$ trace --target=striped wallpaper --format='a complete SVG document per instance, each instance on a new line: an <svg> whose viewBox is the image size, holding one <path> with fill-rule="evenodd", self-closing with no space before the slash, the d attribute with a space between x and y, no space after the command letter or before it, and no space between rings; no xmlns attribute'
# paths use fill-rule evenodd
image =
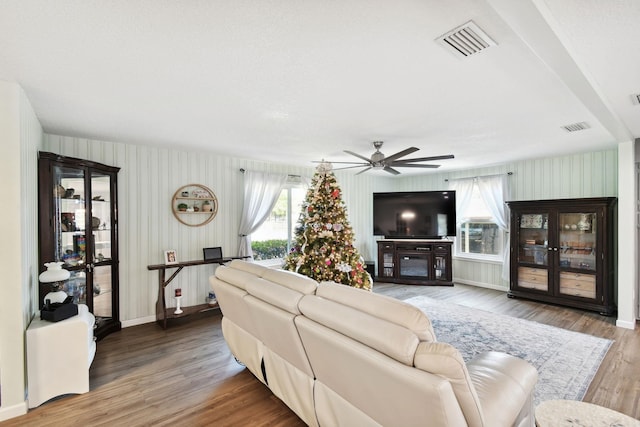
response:
<svg viewBox="0 0 640 427"><path fill-rule="evenodd" d="M158 273L147 271L147 265L161 263L164 250L175 249L180 260L201 259L203 247L222 246L225 257L235 255L238 247L237 233L242 207L242 175L238 169L255 170L310 176L315 172L312 164L308 168L228 157L221 154L117 143L54 135L45 135L45 150L68 156L87 159L122 168L119 174L120 303L121 319L125 326L150 321L155 318L155 304L158 297ZM351 171L336 171L336 177L342 189L350 221L355 233L356 245L365 259L376 260L376 242L372 235L372 193L379 191L433 190L446 188L445 179L499 173L514 172L510 179L512 199L617 196L617 150L609 150L555 158L526 161L486 168L453 172L390 178L372 175L356 175ZM213 221L202 227L187 227L173 217L170 207L171 197L178 188L191 183L203 184L214 191L219 202L218 214ZM183 289L183 306L203 303L208 293L208 278L215 269L211 265L185 268L169 286L168 296L176 286ZM454 265L455 280L491 287L507 289L500 277L501 265L455 260Z"/></svg>

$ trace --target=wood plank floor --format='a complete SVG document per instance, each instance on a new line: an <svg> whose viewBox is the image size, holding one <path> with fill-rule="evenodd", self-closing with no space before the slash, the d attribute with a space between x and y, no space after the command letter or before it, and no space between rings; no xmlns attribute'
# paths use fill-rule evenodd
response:
<svg viewBox="0 0 640 427"><path fill-rule="evenodd" d="M154 323L127 328L98 342L98 351L90 372L91 392L81 395L73 395L54 400L29 411L26 415L2 422L0 426L154 426L246 426L302 426L302 422L262 384L235 362L224 341L220 327L220 315L211 313L174 325L165 331ZM494 312L518 317L614 340L613 344L584 399L640 419L640 327L633 331L615 327L615 319L584 311L507 298L503 292L462 285L451 287L409 286L377 283L374 291L401 299L421 295Z"/></svg>

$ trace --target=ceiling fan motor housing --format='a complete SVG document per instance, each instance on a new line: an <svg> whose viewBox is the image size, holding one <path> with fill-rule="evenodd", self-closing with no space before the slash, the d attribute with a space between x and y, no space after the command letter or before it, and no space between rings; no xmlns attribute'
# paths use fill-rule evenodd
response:
<svg viewBox="0 0 640 427"><path fill-rule="evenodd" d="M378 151L374 152L371 157L371 162L376 163L381 163L384 159L385 158L384 154Z"/></svg>

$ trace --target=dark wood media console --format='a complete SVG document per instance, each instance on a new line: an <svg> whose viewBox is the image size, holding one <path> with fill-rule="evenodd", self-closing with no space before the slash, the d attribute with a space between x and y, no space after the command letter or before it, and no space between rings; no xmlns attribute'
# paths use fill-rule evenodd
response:
<svg viewBox="0 0 640 427"><path fill-rule="evenodd" d="M452 271L452 242L445 240L418 240L408 239L406 240L378 240L378 272L377 281L417 285L440 285L453 286Z"/></svg>

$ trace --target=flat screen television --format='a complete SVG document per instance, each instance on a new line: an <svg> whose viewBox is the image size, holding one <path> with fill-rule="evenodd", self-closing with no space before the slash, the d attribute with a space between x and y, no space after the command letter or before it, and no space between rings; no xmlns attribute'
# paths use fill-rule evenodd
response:
<svg viewBox="0 0 640 427"><path fill-rule="evenodd" d="M456 212L455 191L421 191L417 192L397 192L373 193L373 213L374 235L383 236L387 238L400 238L433 239L456 235Z"/></svg>

